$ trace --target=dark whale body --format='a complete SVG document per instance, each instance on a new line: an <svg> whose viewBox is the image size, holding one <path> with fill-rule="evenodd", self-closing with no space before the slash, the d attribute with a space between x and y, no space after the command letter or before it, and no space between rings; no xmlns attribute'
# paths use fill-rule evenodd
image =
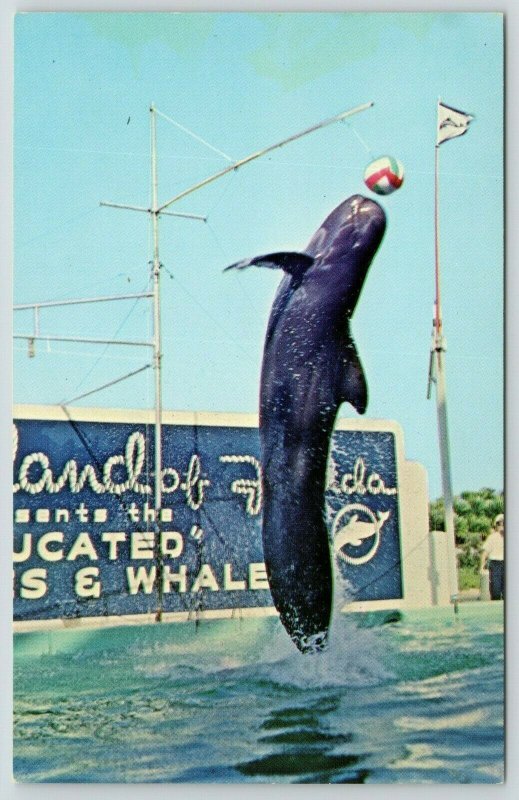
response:
<svg viewBox="0 0 519 800"><path fill-rule="evenodd" d="M272 596L282 622L293 641L302 652L317 652L326 646L332 607L332 568L324 504L327 464L331 437L338 409L342 402L349 402L361 415L367 407L367 388L361 364L350 331L349 321L358 300L368 269L382 239L385 228L385 214L379 204L355 194L339 205L326 219L314 235L304 253L276 253L240 262L232 267L241 268L254 265L282 268L286 273L277 291L267 329L262 370L260 397L260 432L264 493L262 536L267 573Z"/></svg>

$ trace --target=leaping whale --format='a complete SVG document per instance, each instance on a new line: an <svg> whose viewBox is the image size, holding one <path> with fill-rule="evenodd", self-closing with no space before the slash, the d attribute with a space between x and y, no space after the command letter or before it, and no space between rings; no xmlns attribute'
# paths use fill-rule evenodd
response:
<svg viewBox="0 0 519 800"><path fill-rule="evenodd" d="M275 296L266 333L260 387L260 436L264 497L262 533L265 562L271 594L283 625L299 650L304 653L322 651L327 645L332 606L333 584L330 548L324 515L326 471L332 433L339 406L348 401L361 415L366 411L368 392L364 372L350 330L350 322L370 265L383 237L386 224L385 213L379 204L360 195L353 195L336 207L314 234L304 252L280 252L241 261L226 269L242 269L252 266L281 268L285 273Z"/></svg>

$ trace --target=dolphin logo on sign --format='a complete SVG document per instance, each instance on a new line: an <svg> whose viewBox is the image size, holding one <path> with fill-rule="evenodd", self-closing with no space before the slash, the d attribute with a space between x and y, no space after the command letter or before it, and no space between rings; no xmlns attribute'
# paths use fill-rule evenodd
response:
<svg viewBox="0 0 519 800"><path fill-rule="evenodd" d="M374 557L379 547L382 527L390 517L390 511L373 513L367 506L359 503L355 503L343 507L336 516L333 526L334 551L336 555L348 564L357 565L365 564ZM357 556L351 553L351 549L361 546L364 541L372 538L373 542L367 551Z"/></svg>

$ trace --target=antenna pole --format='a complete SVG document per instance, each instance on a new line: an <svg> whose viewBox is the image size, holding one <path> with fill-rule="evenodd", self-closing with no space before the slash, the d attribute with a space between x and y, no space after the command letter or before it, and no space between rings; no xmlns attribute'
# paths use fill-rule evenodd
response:
<svg viewBox="0 0 519 800"><path fill-rule="evenodd" d="M156 535L156 582L158 593L158 607L156 613L156 621L162 620L163 602L162 561L159 523L162 501L162 368L161 329L160 277L159 238L158 179L157 170L156 123L156 111L153 102L150 111L152 202L151 210L153 233L153 259L152 263L153 285L153 340L155 387L154 463L155 470L154 489L155 531Z"/></svg>

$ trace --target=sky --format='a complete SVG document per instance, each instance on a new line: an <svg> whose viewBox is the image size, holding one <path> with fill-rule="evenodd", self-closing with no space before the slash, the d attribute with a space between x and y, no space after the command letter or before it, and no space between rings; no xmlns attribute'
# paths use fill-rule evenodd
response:
<svg viewBox="0 0 519 800"><path fill-rule="evenodd" d="M224 267L242 258L280 250L303 250L320 223L337 204L355 192L370 193L363 183L364 168L374 157L390 153L402 162L406 175L401 190L381 199L388 221L385 237L371 267L351 324L369 387L368 417L397 420L403 428L407 457L426 466L431 498L442 494L435 402L426 398L434 293L434 154L437 98L475 116L467 134L440 146L440 254L453 491L503 487L503 86L502 17L496 13L244 13L195 14L20 13L15 20L14 164L14 304L141 292L149 288L152 241L148 214L99 206L100 201L147 206L150 202L150 104L199 139L159 115L157 122L159 200L163 202L236 160L350 108L372 101L374 107L305 137L226 176L168 209L207 216L207 222L162 216L160 223L163 367L163 403L165 410L256 411L264 332L280 274L266 269L224 274ZM25 341L14 340L14 400L18 403L63 403L149 363L145 349L37 341L32 359ZM42 334L149 340L153 324L148 300L41 310L40 326ZM152 369L81 400L73 405L138 408L153 406ZM32 331L31 312L14 312L14 333ZM340 416L356 416L351 406L342 406Z"/></svg>

